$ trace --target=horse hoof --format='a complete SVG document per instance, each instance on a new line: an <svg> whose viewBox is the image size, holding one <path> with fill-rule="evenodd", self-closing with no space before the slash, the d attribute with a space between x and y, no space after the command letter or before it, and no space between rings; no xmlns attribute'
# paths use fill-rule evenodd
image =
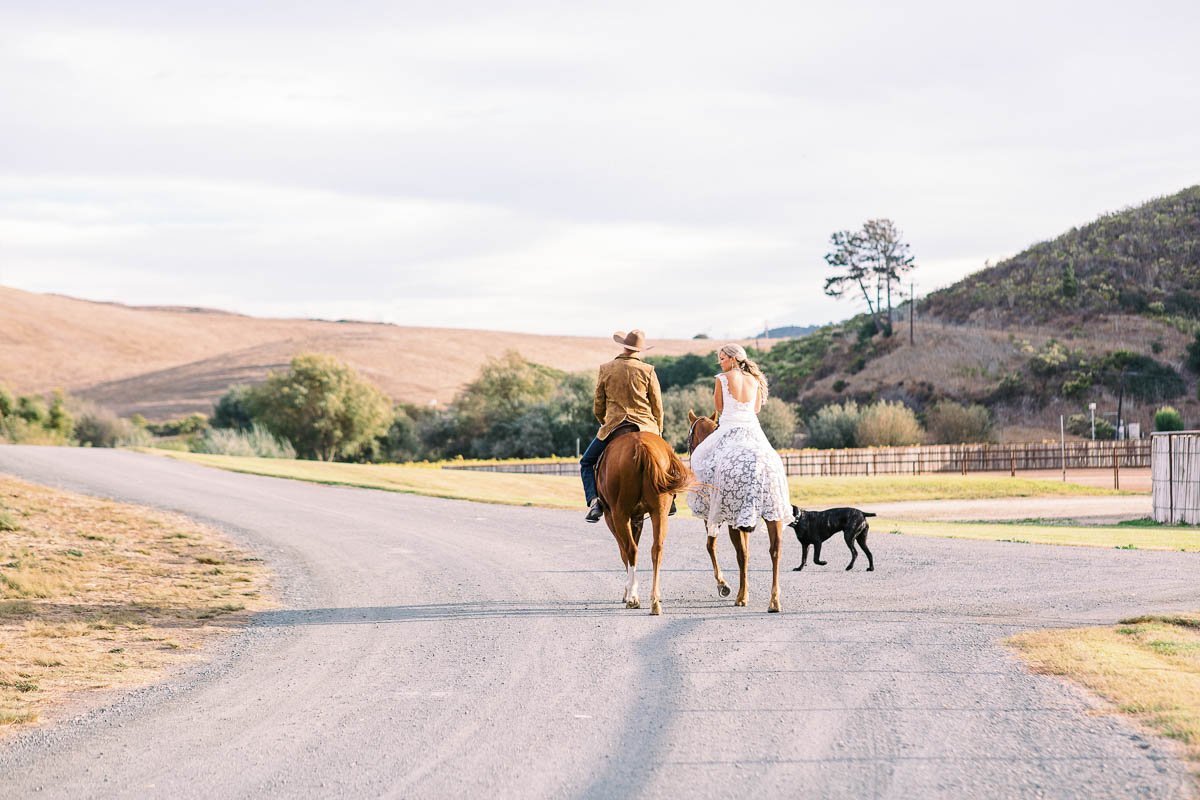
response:
<svg viewBox="0 0 1200 800"><path fill-rule="evenodd" d="M731 593L731 588L726 584L723 583L718 586L718 592L721 598L728 597Z"/></svg>
<svg viewBox="0 0 1200 800"><path fill-rule="evenodd" d="M651 615L661 615L662 611L662 605L660 601L656 600L652 602L651 611Z"/></svg>
<svg viewBox="0 0 1200 800"><path fill-rule="evenodd" d="M640 601L636 598L626 601L626 609L635 609L640 608Z"/></svg>
<svg viewBox="0 0 1200 800"><path fill-rule="evenodd" d="M736 600L735 603L735 607L744 607L748 604L746 600Z"/></svg>
<svg viewBox="0 0 1200 800"><path fill-rule="evenodd" d="M771 604L768 609L768 613L779 613L781 610L780 606L778 603Z"/></svg>

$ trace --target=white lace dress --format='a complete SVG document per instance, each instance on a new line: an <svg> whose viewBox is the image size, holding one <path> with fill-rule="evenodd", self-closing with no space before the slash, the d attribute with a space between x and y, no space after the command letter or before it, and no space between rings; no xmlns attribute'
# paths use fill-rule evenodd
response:
<svg viewBox="0 0 1200 800"><path fill-rule="evenodd" d="M697 517L706 521L709 536L715 536L726 526L754 528L760 519L779 520L786 524L793 520L787 476L782 461L763 433L755 411L758 388L748 402L738 402L730 393L726 376L722 374L717 376L722 388L723 406L718 428L697 446L691 457L691 466L697 480L687 497L688 505Z"/></svg>

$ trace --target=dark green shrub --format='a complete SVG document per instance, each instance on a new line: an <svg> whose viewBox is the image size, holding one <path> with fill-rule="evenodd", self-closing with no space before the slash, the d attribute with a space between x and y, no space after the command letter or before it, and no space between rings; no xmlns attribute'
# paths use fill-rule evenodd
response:
<svg viewBox="0 0 1200 800"><path fill-rule="evenodd" d="M254 389L246 385L236 385L229 388L214 405L214 411L210 423L213 428L224 429L249 430L254 421L256 411Z"/></svg>
<svg viewBox="0 0 1200 800"><path fill-rule="evenodd" d="M12 415L15 410L15 401L11 393L4 387L0 385L0 419Z"/></svg>
<svg viewBox="0 0 1200 800"><path fill-rule="evenodd" d="M1092 434L1091 419L1090 415L1085 413L1077 413L1069 416L1066 421L1066 428L1068 432L1080 437L1090 439ZM1095 439L1100 440L1111 440L1115 438L1116 434L1115 426L1102 417L1095 417Z"/></svg>
<svg viewBox="0 0 1200 800"><path fill-rule="evenodd" d="M646 362L654 365L663 392L676 387L687 387L701 379L711 380L719 370L715 352L708 355L688 354L680 356L662 356L647 358Z"/></svg>
<svg viewBox="0 0 1200 800"><path fill-rule="evenodd" d="M15 415L29 423L41 425L47 420L47 410L43 401L40 397L34 396L20 396L17 403Z"/></svg>
<svg viewBox="0 0 1200 800"><path fill-rule="evenodd" d="M846 381L842 379L837 379L839 380L835 380L832 386L833 391L840 394L848 385Z"/></svg>

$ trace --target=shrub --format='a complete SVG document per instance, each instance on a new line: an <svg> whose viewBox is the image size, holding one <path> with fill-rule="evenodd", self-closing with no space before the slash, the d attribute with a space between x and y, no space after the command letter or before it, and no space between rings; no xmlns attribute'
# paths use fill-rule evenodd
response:
<svg viewBox="0 0 1200 800"><path fill-rule="evenodd" d="M1090 439L1092 435L1091 418L1089 414L1079 413L1068 416L1065 425L1067 431L1077 436ZM1115 440L1116 432L1115 426L1107 420L1101 417L1095 417L1095 439L1100 440Z"/></svg>
<svg viewBox="0 0 1200 800"><path fill-rule="evenodd" d="M857 425L855 436L858 446L899 446L919 443L923 437L923 432L913 411L902 403L898 402L881 401L864 409Z"/></svg>
<svg viewBox="0 0 1200 800"><path fill-rule="evenodd" d="M952 401L943 401L931 406L926 415L926 429L930 443L938 444L953 444L987 442L995 441L990 414L985 407L975 404L968 407Z"/></svg>
<svg viewBox="0 0 1200 800"><path fill-rule="evenodd" d="M150 436L145 430L135 426L129 421L121 418L107 408L87 404L79 414L76 421L74 431L75 438L81 445L96 447L143 446L150 444Z"/></svg>
<svg viewBox="0 0 1200 800"><path fill-rule="evenodd" d="M18 398L15 412L18 417L32 424L43 424L47 418L47 410L41 398L36 396L22 396Z"/></svg>
<svg viewBox="0 0 1200 800"><path fill-rule="evenodd" d="M210 425L215 428L230 428L240 430L249 430L253 424L256 410L255 405L255 397L253 388L246 385L234 385L228 389L214 405L214 409Z"/></svg>
<svg viewBox="0 0 1200 800"><path fill-rule="evenodd" d="M842 379L838 379L833 382L832 386L832 390L836 393L840 393L845 390L848 385L846 381Z"/></svg>
<svg viewBox="0 0 1200 800"><path fill-rule="evenodd" d="M778 448L792 447L795 439L797 428L797 415L794 407L782 400L772 397L768 397L759 412L759 421L765 435L773 447Z"/></svg>
<svg viewBox="0 0 1200 800"><path fill-rule="evenodd" d="M370 441L385 433L392 419L391 404L375 386L360 378L356 371L331 356L315 354L305 354L293 358L287 373L271 373L264 385L252 392L257 419L274 434L291 442L300 456L324 460L352 456Z"/></svg>
<svg viewBox="0 0 1200 800"><path fill-rule="evenodd" d="M663 392L678 387L684 388L689 387L701 379L711 380L719 368L716 363L716 352L708 355L688 354L680 356L662 356L646 358L646 361L654 366Z"/></svg>
<svg viewBox="0 0 1200 800"><path fill-rule="evenodd" d="M0 419L12 415L15 409L15 401L13 397L5 387L0 386Z"/></svg>
<svg viewBox="0 0 1200 800"><path fill-rule="evenodd" d="M262 425L255 423L246 431L229 428L207 430L194 446L195 452L225 455L253 457L295 459L297 450L287 440L275 437Z"/></svg>
<svg viewBox="0 0 1200 800"><path fill-rule="evenodd" d="M820 409L808 422L809 435L807 446L820 449L833 449L848 448L857 446L856 432L861 415L858 404L848 399L844 404L831 404Z"/></svg>
<svg viewBox="0 0 1200 800"><path fill-rule="evenodd" d="M1183 419L1180 413L1174 408L1170 406L1163 406L1155 413L1154 420L1155 431L1181 431L1185 428Z"/></svg>
<svg viewBox="0 0 1200 800"><path fill-rule="evenodd" d="M44 423L44 427L60 436L65 441L71 440L73 434L75 422L73 417L67 407L66 398L64 393L60 390L55 392Z"/></svg>

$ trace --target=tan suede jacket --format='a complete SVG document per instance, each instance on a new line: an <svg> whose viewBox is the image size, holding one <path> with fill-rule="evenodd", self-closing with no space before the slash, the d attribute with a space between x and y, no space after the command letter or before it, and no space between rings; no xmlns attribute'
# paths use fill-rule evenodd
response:
<svg viewBox="0 0 1200 800"><path fill-rule="evenodd" d="M640 356L623 354L600 366L594 401L594 415L602 425L596 437L604 440L622 423L627 421L636 424L640 430L660 434L663 429L663 412L660 386L654 367L641 360Z"/></svg>

